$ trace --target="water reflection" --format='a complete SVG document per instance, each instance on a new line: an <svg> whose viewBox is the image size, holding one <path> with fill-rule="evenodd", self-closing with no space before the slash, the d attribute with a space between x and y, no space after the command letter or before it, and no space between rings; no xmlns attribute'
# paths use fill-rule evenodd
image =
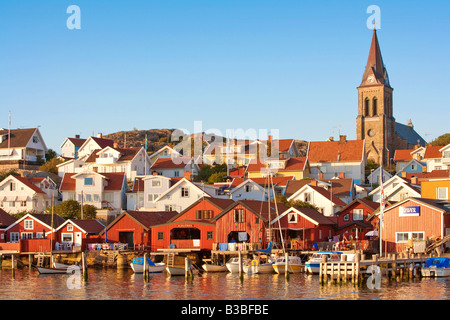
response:
<svg viewBox="0 0 450 320"><path fill-rule="evenodd" d="M381 289L370 289L364 284L357 286L350 283L344 284L336 284L328 283L320 286L317 276L302 274L292 274L287 281L283 275L267 274L245 275L242 281L238 274L222 273L213 273L200 275L186 281L185 276L175 276L171 277L164 273L150 275L148 282L143 281L143 274L134 274L132 270L96 269L89 270L89 277L86 282L82 281L79 289L69 289L67 283L70 275L40 275L34 270L16 270L14 279L10 270L0 270L0 299L59 300L219 300L308 300L315 299L334 300L441 300L450 298L450 278L425 279L398 282L394 282L382 279Z"/></svg>

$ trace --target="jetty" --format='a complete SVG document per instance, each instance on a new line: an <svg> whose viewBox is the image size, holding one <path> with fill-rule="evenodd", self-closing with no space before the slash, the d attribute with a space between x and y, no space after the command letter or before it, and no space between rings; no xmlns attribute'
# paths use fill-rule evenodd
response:
<svg viewBox="0 0 450 320"><path fill-rule="evenodd" d="M357 252L353 261L346 261L346 256L343 255L341 261L328 261L325 255L320 265L319 280L321 284L325 284L329 282L340 283L345 283L350 282L354 284L360 284L365 279L376 274L381 277L385 277L391 280L398 280L418 278L421 276L421 268L426 259L432 256L431 254L415 253L395 253L389 254L385 257L380 258L378 254L374 255L369 259L366 259L366 255Z"/></svg>

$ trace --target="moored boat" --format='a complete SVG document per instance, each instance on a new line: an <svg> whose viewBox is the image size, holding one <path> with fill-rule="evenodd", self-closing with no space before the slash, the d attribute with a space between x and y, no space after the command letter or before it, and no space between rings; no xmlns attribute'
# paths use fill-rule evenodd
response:
<svg viewBox="0 0 450 320"><path fill-rule="evenodd" d="M221 264L219 264L206 263L202 265L202 268L207 272L225 272L228 270L226 265Z"/></svg>
<svg viewBox="0 0 450 320"><path fill-rule="evenodd" d="M239 273L239 258L237 257L232 257L226 264L226 266L229 272L234 273ZM245 260L243 257L242 262L243 266L249 263L250 263L250 259L245 258Z"/></svg>
<svg viewBox="0 0 450 320"><path fill-rule="evenodd" d="M298 273L302 271L304 267L304 266L300 257L292 256L288 256L288 272L291 273ZM276 273L281 274L285 274L286 270L286 261L284 256L282 257L277 258L273 265L273 268Z"/></svg>
<svg viewBox="0 0 450 320"><path fill-rule="evenodd" d="M154 263L150 258L147 258L147 269L149 273L160 273L164 271L166 265L162 262L158 263ZM134 258L131 264L131 266L132 270L136 273L143 273L144 271L144 260L143 256L138 258Z"/></svg>
<svg viewBox="0 0 450 320"><path fill-rule="evenodd" d="M40 274L67 274L72 272L68 271L68 268L61 268L43 267L37 267L38 270Z"/></svg>
<svg viewBox="0 0 450 320"><path fill-rule="evenodd" d="M173 276L184 275L186 274L185 267L183 266L167 266L165 269L169 275ZM191 267L191 272L194 274L198 274L198 270L194 268Z"/></svg>
<svg viewBox="0 0 450 320"><path fill-rule="evenodd" d="M421 269L421 273L423 277L446 277L450 276L450 258L442 257L433 257L431 258L427 258L425 263L424 264Z"/></svg>
<svg viewBox="0 0 450 320"><path fill-rule="evenodd" d="M341 258L342 252L334 251L321 251L314 253L310 259L305 263L306 272L308 273L317 274L320 272L320 265L322 262L323 256L327 256L327 261L330 262L336 261L335 262L341 261Z"/></svg>

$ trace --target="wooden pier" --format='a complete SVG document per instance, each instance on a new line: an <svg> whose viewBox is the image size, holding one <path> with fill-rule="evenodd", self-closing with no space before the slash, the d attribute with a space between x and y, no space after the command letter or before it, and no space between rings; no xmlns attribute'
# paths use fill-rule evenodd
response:
<svg viewBox="0 0 450 320"><path fill-rule="evenodd" d="M371 260L366 260L364 255L357 253L353 261L346 261L346 256L342 256L342 260L337 262L336 261L330 262L325 255L320 265L319 278L320 283L324 284L329 282L342 283L350 282L354 284L361 284L364 279L376 274L381 277L386 277L390 280L400 280L418 278L421 276L421 270L422 264L432 255L403 253L399 254L390 254L386 257L381 258L377 255L372 256Z"/></svg>

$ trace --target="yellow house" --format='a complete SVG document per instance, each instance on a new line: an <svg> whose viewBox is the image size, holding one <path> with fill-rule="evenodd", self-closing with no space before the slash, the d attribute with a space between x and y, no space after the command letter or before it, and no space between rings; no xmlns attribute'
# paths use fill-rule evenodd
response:
<svg viewBox="0 0 450 320"><path fill-rule="evenodd" d="M448 178L430 179L426 181L421 181L421 194L422 198L426 198L442 200L449 200L450 178L449 176Z"/></svg>
<svg viewBox="0 0 450 320"><path fill-rule="evenodd" d="M248 165L247 170L247 174L248 178L259 178L267 176L269 169L273 176L278 177L282 177L293 176L297 180L299 180L310 177L310 169L309 162L307 157L290 157L292 158L278 159L267 159L263 162L261 162L254 160Z"/></svg>

